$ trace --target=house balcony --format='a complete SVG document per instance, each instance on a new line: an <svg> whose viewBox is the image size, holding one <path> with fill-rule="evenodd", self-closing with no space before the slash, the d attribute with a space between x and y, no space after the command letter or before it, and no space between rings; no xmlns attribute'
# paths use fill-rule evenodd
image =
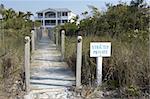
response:
<svg viewBox="0 0 150 99"><path fill-rule="evenodd" d="M56 24L54 23L48 23L50 24L45 24L44 28L45 27L49 27L52 28L56 26Z"/></svg>
<svg viewBox="0 0 150 99"><path fill-rule="evenodd" d="M55 23L45 23L45 26L50 26L48 25L52 26L55 26L57 24Z"/></svg>
<svg viewBox="0 0 150 99"><path fill-rule="evenodd" d="M61 19L65 19L63 20L70 18L67 16L61 16Z"/></svg>
<svg viewBox="0 0 150 99"><path fill-rule="evenodd" d="M63 18L51 17L44 17L46 18L40 17L34 17L35 20L58 20ZM66 17L65 19L67 19Z"/></svg>
<svg viewBox="0 0 150 99"><path fill-rule="evenodd" d="M43 18L43 16L38 17L40 16L36 17L33 18L36 20L42 20Z"/></svg>
<svg viewBox="0 0 150 99"><path fill-rule="evenodd" d="M55 17L57 16L48 16L42 17L44 16L42 16L35 17L35 20L60 20L60 19L64 20L68 20L69 17L67 16Z"/></svg>
<svg viewBox="0 0 150 99"><path fill-rule="evenodd" d="M46 16L44 17L46 18L56 18L56 15L48 15Z"/></svg>

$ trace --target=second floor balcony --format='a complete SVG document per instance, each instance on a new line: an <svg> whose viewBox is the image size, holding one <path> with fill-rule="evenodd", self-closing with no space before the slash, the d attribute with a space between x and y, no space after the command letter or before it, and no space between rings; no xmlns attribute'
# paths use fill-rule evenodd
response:
<svg viewBox="0 0 150 99"><path fill-rule="evenodd" d="M45 20L45 26L52 25L56 25L56 20Z"/></svg>
<svg viewBox="0 0 150 99"><path fill-rule="evenodd" d="M43 18L43 16L39 16L36 18Z"/></svg>
<svg viewBox="0 0 150 99"><path fill-rule="evenodd" d="M47 18L54 19L56 18L61 19L59 18L67 19L68 17L68 12L57 12L47 11L49 12L42 13L38 13L36 19L38 20L44 18L49 19Z"/></svg>
<svg viewBox="0 0 150 99"><path fill-rule="evenodd" d="M56 13L54 12L46 12L45 14L45 18L56 18Z"/></svg>

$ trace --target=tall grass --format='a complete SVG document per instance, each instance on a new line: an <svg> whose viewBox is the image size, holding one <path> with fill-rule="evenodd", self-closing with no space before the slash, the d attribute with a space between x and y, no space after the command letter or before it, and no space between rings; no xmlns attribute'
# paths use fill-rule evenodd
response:
<svg viewBox="0 0 150 99"><path fill-rule="evenodd" d="M5 37L1 39L5 42L4 43L2 41L0 45L1 45L1 49L2 49L0 53L3 53L3 56L0 57L0 81L1 79L0 84L1 84L0 89L0 93L2 92L6 93L5 97L7 97L11 95L17 94L20 94L16 91L21 90L16 88L14 92L13 93L13 94L9 93L13 90L14 87L13 87L17 80L18 81L23 81L22 76L23 78L23 73L22 69L23 71L24 57L24 35L21 35L21 32L26 31L22 30L5 30L3 31L5 35L3 36ZM17 34L18 32L18 36L14 34Z"/></svg>
<svg viewBox="0 0 150 99"><path fill-rule="evenodd" d="M150 69L149 64L149 51L148 42L140 42L137 40L135 40L131 42L123 41L107 36L86 36L88 37L83 37L83 41L82 66L82 84L94 85L95 84L96 76L96 58L92 58L88 55L90 55L90 42L95 41L111 41L112 45L112 53L111 57L107 58L103 58L103 83L108 85L106 86L110 88L115 88L128 87L133 86L143 91L146 90L148 91L149 85L149 74ZM66 54L65 56L67 61L70 67L71 66L75 71L76 57L76 43L70 43L76 41L76 37L68 37L65 39L69 40L66 42Z"/></svg>

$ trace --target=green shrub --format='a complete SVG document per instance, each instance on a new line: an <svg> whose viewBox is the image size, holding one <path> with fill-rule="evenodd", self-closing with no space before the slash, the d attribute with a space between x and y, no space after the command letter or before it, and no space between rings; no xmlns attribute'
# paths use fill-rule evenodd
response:
<svg viewBox="0 0 150 99"><path fill-rule="evenodd" d="M145 87L149 85L149 76L148 78L149 72L148 72L150 69L149 64L148 51L149 53L148 43L145 43L138 41L127 42L115 39L108 36L107 37L105 36L102 37L98 36L90 36L86 37L83 37L83 43L82 62L82 83L85 84L91 85L95 83L96 77L96 58L91 58L89 55L90 42L93 41L111 41L112 45L112 54L110 58L103 58L103 82L113 82L115 83L111 85L117 88L119 87L123 87L131 85L139 86L137 87L145 86ZM69 43L67 40L66 48L66 54L65 56L67 61L71 67L75 69L76 59L76 43L70 43L76 41L76 37L72 37L72 38L69 37ZM66 38L67 39L68 39L68 37Z"/></svg>
<svg viewBox="0 0 150 99"><path fill-rule="evenodd" d="M139 96L140 95L140 91L138 87L134 85L130 85L127 89L126 87L126 93L131 96Z"/></svg>

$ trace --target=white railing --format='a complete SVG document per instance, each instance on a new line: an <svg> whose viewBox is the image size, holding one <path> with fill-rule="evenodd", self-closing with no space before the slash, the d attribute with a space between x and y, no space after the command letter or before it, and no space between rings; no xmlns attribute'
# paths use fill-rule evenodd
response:
<svg viewBox="0 0 150 99"><path fill-rule="evenodd" d="M56 23L45 23L45 26L52 25L56 25Z"/></svg>
<svg viewBox="0 0 150 99"><path fill-rule="evenodd" d="M56 16L54 15L52 16L45 16L45 18L56 18Z"/></svg>

